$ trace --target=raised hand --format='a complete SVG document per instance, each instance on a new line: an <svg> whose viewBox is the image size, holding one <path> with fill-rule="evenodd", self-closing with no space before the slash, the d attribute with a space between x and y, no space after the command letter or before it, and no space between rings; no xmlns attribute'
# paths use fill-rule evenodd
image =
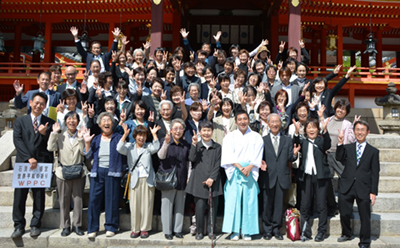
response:
<svg viewBox="0 0 400 248"><path fill-rule="evenodd" d="M267 60L267 64L272 65L273 65L272 58L271 60L271 55L269 55Z"/></svg>
<svg viewBox="0 0 400 248"><path fill-rule="evenodd" d="M320 119L321 120L325 119L324 118L324 115L323 114L326 108L325 109L325 105L321 105L321 106L317 112Z"/></svg>
<svg viewBox="0 0 400 248"><path fill-rule="evenodd" d="M122 109L120 115L120 122L121 124L125 122L127 115L126 114L127 110L126 109Z"/></svg>
<svg viewBox="0 0 400 248"><path fill-rule="evenodd" d="M316 109L315 108L318 103L314 101L311 101L310 99L309 106L310 110Z"/></svg>
<svg viewBox="0 0 400 248"><path fill-rule="evenodd" d="M238 71L239 69L238 65L235 63L234 64L234 72Z"/></svg>
<svg viewBox="0 0 400 248"><path fill-rule="evenodd" d="M295 119L292 119L292 122L295 128L295 134L298 135L300 130L300 122L296 122Z"/></svg>
<svg viewBox="0 0 400 248"><path fill-rule="evenodd" d="M148 41L145 42L147 43L142 43L143 47L145 51L149 49L151 47L151 43Z"/></svg>
<svg viewBox="0 0 400 248"><path fill-rule="evenodd" d="M56 111L62 113L65 111L65 100L61 100L60 98L59 102L60 102L57 106Z"/></svg>
<svg viewBox="0 0 400 248"><path fill-rule="evenodd" d="M52 125L52 132L57 133L61 130L61 128L60 123L56 122Z"/></svg>
<svg viewBox="0 0 400 248"><path fill-rule="evenodd" d="M265 161L263 159L260 167L261 170L266 171L267 169L267 165Z"/></svg>
<svg viewBox="0 0 400 248"><path fill-rule="evenodd" d="M81 100L81 109L83 113L83 116L86 116L87 114L88 108L87 101L84 102L84 104Z"/></svg>
<svg viewBox="0 0 400 248"><path fill-rule="evenodd" d="M114 51L113 49L112 54L112 60L113 62L117 62L118 56L118 55L117 51Z"/></svg>
<svg viewBox="0 0 400 248"><path fill-rule="evenodd" d="M95 114L94 105L95 104L88 104L88 114L89 118L93 118Z"/></svg>
<svg viewBox="0 0 400 248"><path fill-rule="evenodd" d="M195 57L194 56L194 51L190 51L190 55L189 56L190 62L194 62Z"/></svg>
<svg viewBox="0 0 400 248"><path fill-rule="evenodd" d="M299 39L300 48L305 48L305 44L303 39L301 39L300 41Z"/></svg>
<svg viewBox="0 0 400 248"><path fill-rule="evenodd" d="M161 129L161 126L156 125L155 124L153 128L151 127L149 127L150 130L154 138L155 135L156 137L157 132Z"/></svg>
<svg viewBox="0 0 400 248"><path fill-rule="evenodd" d="M304 85L301 96L305 96L304 97L306 96L306 93L310 84L310 80L308 83Z"/></svg>
<svg viewBox="0 0 400 248"><path fill-rule="evenodd" d="M209 106L208 105L206 100L202 99L203 100L200 100L201 105L202 105L203 112L207 110Z"/></svg>
<svg viewBox="0 0 400 248"><path fill-rule="evenodd" d="M90 144L92 140L95 135L96 134L90 135L90 129L86 129L84 134L83 137L85 143L89 143Z"/></svg>
<svg viewBox="0 0 400 248"><path fill-rule="evenodd" d="M118 37L121 32L121 30L117 27L115 27L113 31L112 32L112 33L114 37L114 39L118 39Z"/></svg>
<svg viewBox="0 0 400 248"><path fill-rule="evenodd" d="M70 31L73 36L77 41L78 38L78 29L74 26L73 25L70 29Z"/></svg>
<svg viewBox="0 0 400 248"><path fill-rule="evenodd" d="M269 43L268 39L264 39L266 40L262 40L261 43L262 46L267 46Z"/></svg>
<svg viewBox="0 0 400 248"><path fill-rule="evenodd" d="M163 54L162 63L165 64L167 63L168 55L168 51L167 51L163 52Z"/></svg>
<svg viewBox="0 0 400 248"><path fill-rule="evenodd" d="M349 78L352 73L357 67L355 64L352 68L351 66L347 72L346 76L344 77Z"/></svg>
<svg viewBox="0 0 400 248"><path fill-rule="evenodd" d="M127 36L123 36L121 39L122 44L126 46L130 41L127 39Z"/></svg>
<svg viewBox="0 0 400 248"><path fill-rule="evenodd" d="M167 90L162 90L162 93L160 97L161 100L167 100L167 94L166 96Z"/></svg>
<svg viewBox="0 0 400 248"><path fill-rule="evenodd" d="M45 125L41 124L38 128L39 133L43 135L46 135L46 131L48 126L48 122L47 121Z"/></svg>
<svg viewBox="0 0 400 248"><path fill-rule="evenodd" d="M138 96L142 96L143 90L142 91L142 86L140 85L139 84L136 90L136 92Z"/></svg>
<svg viewBox="0 0 400 248"><path fill-rule="evenodd" d="M294 144L294 147L293 152L294 156L297 156L299 151L300 151L301 147L301 145L300 144L296 145L298 144Z"/></svg>
<svg viewBox="0 0 400 248"><path fill-rule="evenodd" d="M183 27L180 31L181 35L184 40L186 40L189 34L190 33L185 31L187 30L184 28Z"/></svg>
<svg viewBox="0 0 400 248"><path fill-rule="evenodd" d="M195 147L196 146L198 142L198 138L199 134L197 133L195 133L197 132L193 130L192 143Z"/></svg>
<svg viewBox="0 0 400 248"><path fill-rule="evenodd" d="M222 34L222 32L220 31L218 31L215 36L214 34L213 37L217 43L219 41Z"/></svg>
<svg viewBox="0 0 400 248"><path fill-rule="evenodd" d="M80 86L79 90L81 94L86 94L87 92L87 84L83 82L82 84L81 82L81 88Z"/></svg>
<svg viewBox="0 0 400 248"><path fill-rule="evenodd" d="M353 126L354 124L354 123L361 120L361 115L357 116L356 114L354 117Z"/></svg>
<svg viewBox="0 0 400 248"><path fill-rule="evenodd" d="M86 127L81 127L78 131L77 137L79 138L77 139L83 139L83 137L86 131Z"/></svg>
<svg viewBox="0 0 400 248"><path fill-rule="evenodd" d="M343 144L344 140L344 130L340 130L339 128L338 133L339 131L338 140L338 144L341 145Z"/></svg>
<svg viewBox="0 0 400 248"><path fill-rule="evenodd" d="M334 70L334 74L338 74L339 73L341 68L342 68L342 65L337 65Z"/></svg>
<svg viewBox="0 0 400 248"><path fill-rule="evenodd" d="M15 90L17 96L19 96L22 92L23 94L24 89L24 85L22 83L21 85L19 80L15 80L13 84L13 86Z"/></svg>
<svg viewBox="0 0 400 248"><path fill-rule="evenodd" d="M329 123L329 119L328 117L325 121L323 118L319 121L321 121L322 128L324 133L326 133L327 129L328 121Z"/></svg>
<svg viewBox="0 0 400 248"><path fill-rule="evenodd" d="M279 53L282 53L284 51L285 45L286 43L283 41L281 41L281 44L279 46Z"/></svg>
<svg viewBox="0 0 400 248"><path fill-rule="evenodd" d="M133 71L134 70L131 70L127 67L124 68L124 69L128 75L130 79L131 78L134 78Z"/></svg>
<svg viewBox="0 0 400 248"><path fill-rule="evenodd" d="M154 122L154 112L152 111L149 112L148 122Z"/></svg>
<svg viewBox="0 0 400 248"><path fill-rule="evenodd" d="M283 61L279 61L278 65L277 66L277 70L279 71L283 66Z"/></svg>
<svg viewBox="0 0 400 248"><path fill-rule="evenodd" d="M124 134L123 135L125 138L128 137L130 130L130 128L129 130L127 124L123 123L122 125L123 131L124 129Z"/></svg>
<svg viewBox="0 0 400 248"><path fill-rule="evenodd" d="M169 143L171 140L171 132L169 131L167 131L165 138L165 143L169 144Z"/></svg>

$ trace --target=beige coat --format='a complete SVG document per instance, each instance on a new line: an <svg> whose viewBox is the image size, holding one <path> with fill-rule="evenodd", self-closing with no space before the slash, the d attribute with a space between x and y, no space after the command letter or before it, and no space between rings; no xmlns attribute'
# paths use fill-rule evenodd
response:
<svg viewBox="0 0 400 248"><path fill-rule="evenodd" d="M224 136L224 129L222 115L213 119L213 125L214 129L212 137L212 140L222 146ZM234 117L231 117L229 123L229 131L231 132L237 129L237 126L236 126Z"/></svg>
<svg viewBox="0 0 400 248"><path fill-rule="evenodd" d="M80 138L80 140L76 137L72 145L71 143L67 131L60 133L51 133L48 142L47 149L50 151L58 151L58 159L59 163L56 167L55 172L56 176L64 181L62 174L62 167L60 164L67 166L77 164L84 162L84 156L83 152L84 148L84 140ZM84 165L84 172L82 176L83 178L87 173L87 169Z"/></svg>

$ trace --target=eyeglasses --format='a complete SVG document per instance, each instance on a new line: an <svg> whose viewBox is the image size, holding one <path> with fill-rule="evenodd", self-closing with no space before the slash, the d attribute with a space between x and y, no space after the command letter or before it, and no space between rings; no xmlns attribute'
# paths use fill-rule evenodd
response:
<svg viewBox="0 0 400 248"><path fill-rule="evenodd" d="M64 75L68 76L75 76L77 74L75 73L69 73Z"/></svg>
<svg viewBox="0 0 400 248"><path fill-rule="evenodd" d="M181 127L182 128L178 128L176 127L171 129L174 131L182 131L185 129Z"/></svg>

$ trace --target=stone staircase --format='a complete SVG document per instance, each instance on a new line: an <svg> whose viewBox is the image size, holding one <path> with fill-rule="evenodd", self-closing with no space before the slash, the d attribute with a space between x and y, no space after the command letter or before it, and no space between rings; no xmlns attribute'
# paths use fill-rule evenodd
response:
<svg viewBox="0 0 400 248"><path fill-rule="evenodd" d="M35 240L29 237L29 234L25 234L22 239L11 240L10 236L13 230L12 213L13 191L11 187L13 171L11 169L0 172L0 230L0 247L66 247L72 245L80 246L116 247L186 247L190 246L203 247L210 247L210 241L207 237L201 241L197 241L189 234L182 240L176 239L169 241L165 240L163 235L160 216L153 216L153 231L149 239L129 239L130 229L130 217L124 210L120 210L120 226L121 232L112 238L105 238L103 224L106 218L102 212L100 219L101 227L99 236L93 241L89 241L86 236L79 236L72 234L66 238L60 236L59 221L59 209L53 207L58 207L57 195L56 191L46 192L46 210L42 220L43 233ZM372 145L380 149L381 170L380 174L379 193L371 216L373 241L373 247L400 247L400 136L369 135L368 142ZM226 234L218 236L217 247L237 247L241 246L262 247L268 246L273 247L316 247L322 245L328 247L357 247L358 237L347 243L337 243L336 238L341 235L339 215L329 219L329 238L322 243L311 241L306 243L289 241L286 237L283 242L275 240L267 241L263 240L260 235L254 237L252 242L241 241L235 242L228 240ZM356 204L352 224L354 235L358 236L360 228L360 222ZM32 199L28 195L26 217L28 224L32 214ZM222 223L222 217L218 217L215 227L217 233L221 233ZM185 216L183 232L187 232L190 225L190 218ZM83 222L83 228L87 229L87 209L84 207ZM317 234L318 219L313 222L313 234ZM84 205L87 206L88 190L86 189ZM284 233L284 227L280 232ZM0 144L4 141L2 137Z"/></svg>

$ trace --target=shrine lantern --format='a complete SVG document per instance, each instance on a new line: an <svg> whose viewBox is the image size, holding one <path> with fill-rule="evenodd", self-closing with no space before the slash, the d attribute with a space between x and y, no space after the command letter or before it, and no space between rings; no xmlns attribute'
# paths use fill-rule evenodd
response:
<svg viewBox="0 0 400 248"><path fill-rule="evenodd" d="M372 56L374 56L378 53L375 47L378 40L374 38L372 33L370 33L365 41L366 45L367 43L367 48L364 52L364 54L368 54L367 53Z"/></svg>

